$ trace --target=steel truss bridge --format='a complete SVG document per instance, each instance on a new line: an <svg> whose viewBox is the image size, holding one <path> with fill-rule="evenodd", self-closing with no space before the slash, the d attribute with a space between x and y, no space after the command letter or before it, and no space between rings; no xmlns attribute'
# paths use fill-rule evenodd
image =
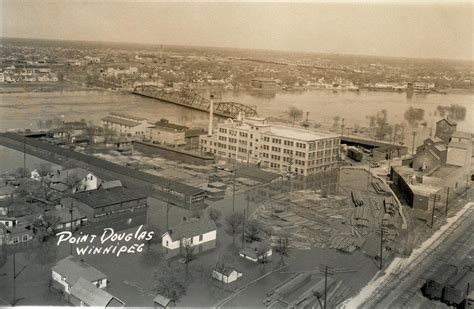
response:
<svg viewBox="0 0 474 309"><path fill-rule="evenodd" d="M209 112L210 106L210 101L202 97L193 91L187 90L168 92L154 86L136 86L132 92L134 94L156 99L161 101L186 107L205 112ZM244 116L249 117L257 117L258 115L255 108L236 102L214 102L214 114L220 116L234 119L238 117L239 113Z"/></svg>

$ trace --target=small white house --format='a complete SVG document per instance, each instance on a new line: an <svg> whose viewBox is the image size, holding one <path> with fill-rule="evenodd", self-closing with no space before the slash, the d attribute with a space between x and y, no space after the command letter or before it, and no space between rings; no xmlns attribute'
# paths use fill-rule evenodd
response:
<svg viewBox="0 0 474 309"><path fill-rule="evenodd" d="M81 168L72 168L70 169L60 170L53 172L49 173L46 179L49 183L50 188L60 192L63 192L69 189L68 182L68 178L78 180L78 184L72 188L72 193L92 190L96 190L100 184L100 180L96 175L91 172Z"/></svg>
<svg viewBox="0 0 474 309"><path fill-rule="evenodd" d="M166 232L162 236L162 245L165 249L167 258L175 256L179 254L185 244L190 244L194 249L195 247L194 253L200 253L212 249L216 247L216 243L217 229L215 223L209 219L205 218L192 218L182 222L182 223Z"/></svg>
<svg viewBox="0 0 474 309"><path fill-rule="evenodd" d="M107 288L107 276L81 259L71 256L69 256L57 262L55 266L52 267L52 277L55 286L67 294L71 294L70 289L75 285L79 278L83 278L94 285L99 288Z"/></svg>
<svg viewBox="0 0 474 309"><path fill-rule="evenodd" d="M242 277L242 273L239 272L235 270L235 269L228 265L222 264L224 265L219 265L213 270L212 277L216 279L225 283L230 283L235 281Z"/></svg>
<svg viewBox="0 0 474 309"><path fill-rule="evenodd" d="M244 258L253 262L257 262L267 260L271 258L272 254L272 250L271 246L267 246L261 243L253 243L252 245L246 248L242 249L239 253L240 256ZM261 249L265 248L265 250Z"/></svg>
<svg viewBox="0 0 474 309"><path fill-rule="evenodd" d="M30 177L32 179L39 181L41 181L42 177L39 173L37 169L36 169L32 171Z"/></svg>

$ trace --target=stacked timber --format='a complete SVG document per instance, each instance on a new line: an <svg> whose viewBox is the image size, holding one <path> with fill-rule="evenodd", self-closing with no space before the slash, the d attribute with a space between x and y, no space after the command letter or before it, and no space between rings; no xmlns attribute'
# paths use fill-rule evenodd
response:
<svg viewBox="0 0 474 309"><path fill-rule="evenodd" d="M284 282L284 283L277 286L266 294L268 298L265 298L263 302L266 304L270 304L289 295L302 286L311 280L311 274L306 273L302 273L295 276Z"/></svg>
<svg viewBox="0 0 474 309"><path fill-rule="evenodd" d="M385 213L390 214L388 215L394 216L398 210L397 204L393 197L386 197L388 198L384 198L384 209Z"/></svg>
<svg viewBox="0 0 474 309"><path fill-rule="evenodd" d="M387 194L388 192L381 186L379 182L372 182L372 185L375 191L379 194Z"/></svg>
<svg viewBox="0 0 474 309"><path fill-rule="evenodd" d="M359 207L364 205L364 202L359 191L351 191L351 197L355 207Z"/></svg>
<svg viewBox="0 0 474 309"><path fill-rule="evenodd" d="M316 299L315 295L319 294L320 295L324 295L325 284L324 283L324 279L322 279L318 281L318 282L307 289L298 297L292 302L288 305L288 308L304 308L307 306ZM335 283L335 280L329 277L327 280L327 285L328 289L331 289Z"/></svg>
<svg viewBox="0 0 474 309"><path fill-rule="evenodd" d="M366 206L363 206L355 208L354 215L354 222L356 226L358 226L369 227L371 219L371 214L370 207Z"/></svg>

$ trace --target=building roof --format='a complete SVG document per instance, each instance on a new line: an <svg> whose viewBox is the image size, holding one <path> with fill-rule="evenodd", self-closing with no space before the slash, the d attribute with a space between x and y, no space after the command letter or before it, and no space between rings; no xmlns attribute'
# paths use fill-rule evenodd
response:
<svg viewBox="0 0 474 309"><path fill-rule="evenodd" d="M71 215L70 210L69 208L61 207L62 208L52 210L48 213L51 215L57 217L59 217L61 223L66 223L71 222ZM72 214L73 218L72 221L74 221L80 219L87 217L86 216L82 214L75 208L73 208L73 212Z"/></svg>
<svg viewBox="0 0 474 309"><path fill-rule="evenodd" d="M457 125L457 122L455 120L448 118L444 118L440 120L437 123L444 121L448 123L449 125L453 126Z"/></svg>
<svg viewBox="0 0 474 309"><path fill-rule="evenodd" d="M140 122L144 120L146 120L146 118L139 117L127 114L127 113L116 112L112 112L108 114L111 116L114 116L119 117L131 119L136 121Z"/></svg>
<svg viewBox="0 0 474 309"><path fill-rule="evenodd" d="M164 307L167 307L172 300L166 297L159 294L152 300L156 303Z"/></svg>
<svg viewBox="0 0 474 309"><path fill-rule="evenodd" d="M70 289L70 294L82 301L89 306L94 307L106 307L114 299L118 301L123 305L124 303L109 293L97 287L89 281L81 277L77 281Z"/></svg>
<svg viewBox="0 0 474 309"><path fill-rule="evenodd" d="M468 145L464 143L460 142L455 142L451 141L448 145L448 148L454 148L467 149L468 147Z"/></svg>
<svg viewBox="0 0 474 309"><path fill-rule="evenodd" d="M176 124L171 123L162 120L155 123L155 127L163 128L171 130L180 131L178 132L184 131L188 129L188 127Z"/></svg>
<svg viewBox="0 0 474 309"><path fill-rule="evenodd" d="M234 271L237 272L239 272L231 266L226 264L225 264L220 266L222 267L218 269L215 269L215 271L225 276L227 276L231 275Z"/></svg>
<svg viewBox="0 0 474 309"><path fill-rule="evenodd" d="M102 189L109 189L117 187L123 187L123 186L120 180L114 180L110 181L105 181L100 184L99 188Z"/></svg>
<svg viewBox="0 0 474 309"><path fill-rule="evenodd" d="M185 135L186 138L196 137L200 137L198 136L206 134L208 133L204 130L202 129L189 129L191 130L186 130Z"/></svg>
<svg viewBox="0 0 474 309"><path fill-rule="evenodd" d="M270 125L270 132L263 133L263 135L274 135L275 137L279 137L286 138L292 140L297 140L308 141L306 142L317 140L329 138L334 138L338 136L338 135L330 133L320 132L313 131L290 127L281 126L275 125Z"/></svg>
<svg viewBox="0 0 474 309"><path fill-rule="evenodd" d="M276 83L276 80L275 80L271 78L260 77L256 77L251 80L253 81L265 82L270 83Z"/></svg>
<svg viewBox="0 0 474 309"><path fill-rule="evenodd" d="M107 278L107 276L92 266L88 264L82 260L71 255L57 262L55 266L52 267L52 270L66 278L65 281L71 286L75 284L81 277L90 282L92 282Z"/></svg>
<svg viewBox="0 0 474 309"><path fill-rule="evenodd" d="M139 125L142 123L135 121L133 121L116 117L112 116L107 116L103 118L100 120L107 122L123 125L130 127L134 127Z"/></svg>
<svg viewBox="0 0 474 309"><path fill-rule="evenodd" d="M15 191L15 187L11 186L1 186L0 189L0 196L5 195L9 195L14 193Z"/></svg>
<svg viewBox="0 0 474 309"><path fill-rule="evenodd" d="M66 129L77 129L75 130L81 129L85 129L87 128L87 124L85 122L79 121L76 121L72 122L63 122L63 127Z"/></svg>
<svg viewBox="0 0 474 309"><path fill-rule="evenodd" d="M472 139L472 133L468 132L460 131L455 131L452 135L451 137L454 138L468 139Z"/></svg>
<svg viewBox="0 0 474 309"><path fill-rule="evenodd" d="M58 170L55 172L51 172L46 178L46 180L52 183L60 183L67 184L68 178L79 179L83 179L91 172L82 168L69 168L71 169Z"/></svg>
<svg viewBox="0 0 474 309"><path fill-rule="evenodd" d="M109 188L111 189L97 190L92 190L81 192L76 193L71 196L74 199L78 200L92 208L97 208L135 200L148 198L147 196L136 191L127 188L119 187Z"/></svg>
<svg viewBox="0 0 474 309"><path fill-rule="evenodd" d="M172 229L168 232L170 236L173 240L180 240L184 238L188 238L207 233L216 230L216 226L214 222L206 217L207 218L191 218L181 223Z"/></svg>

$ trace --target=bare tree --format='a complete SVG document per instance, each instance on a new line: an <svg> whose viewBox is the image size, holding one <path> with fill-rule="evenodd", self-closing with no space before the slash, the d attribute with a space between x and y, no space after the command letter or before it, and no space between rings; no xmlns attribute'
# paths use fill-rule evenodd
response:
<svg viewBox="0 0 474 309"><path fill-rule="evenodd" d="M236 235L238 229L241 225L243 222L243 215L240 213L235 212L229 215L225 218L226 222L230 229L231 233L233 237L233 243L231 244L235 245L235 233Z"/></svg>
<svg viewBox="0 0 474 309"><path fill-rule="evenodd" d="M284 257L287 256L288 256L289 246L289 242L288 235L280 235L278 238L278 240L276 250L277 252L280 256L280 265L285 265Z"/></svg>
<svg viewBox="0 0 474 309"><path fill-rule="evenodd" d="M263 264L268 262L268 256L267 252L270 250L270 246L266 243L260 243L256 248L256 252L258 259L259 257L259 262Z"/></svg>
<svg viewBox="0 0 474 309"><path fill-rule="evenodd" d="M260 240L260 234L262 230L262 226L261 223L256 220L250 220L246 223L245 228L245 234L246 238L249 242L258 241Z"/></svg>
<svg viewBox="0 0 474 309"><path fill-rule="evenodd" d="M222 214L220 210L214 208L210 208L208 212L209 217L216 225L218 224L218 220L221 218Z"/></svg>
<svg viewBox="0 0 474 309"><path fill-rule="evenodd" d="M180 297L186 293L186 289L185 280L183 273L182 268L178 267L173 264L170 264L166 262L162 262L154 274L154 291L159 294L168 298L174 301L178 301Z"/></svg>
<svg viewBox="0 0 474 309"><path fill-rule="evenodd" d="M30 171L26 168L20 167L16 169L16 173L18 177L25 178L30 176Z"/></svg>
<svg viewBox="0 0 474 309"><path fill-rule="evenodd" d="M181 252L181 256L185 259L185 264L188 264L194 257L194 248L190 239L183 239L182 242L181 248L182 248Z"/></svg>
<svg viewBox="0 0 474 309"><path fill-rule="evenodd" d="M302 115L303 115L303 111L302 110L292 106L292 107L289 108L288 113L289 117L293 124L294 126L295 121L299 119L301 119Z"/></svg>

